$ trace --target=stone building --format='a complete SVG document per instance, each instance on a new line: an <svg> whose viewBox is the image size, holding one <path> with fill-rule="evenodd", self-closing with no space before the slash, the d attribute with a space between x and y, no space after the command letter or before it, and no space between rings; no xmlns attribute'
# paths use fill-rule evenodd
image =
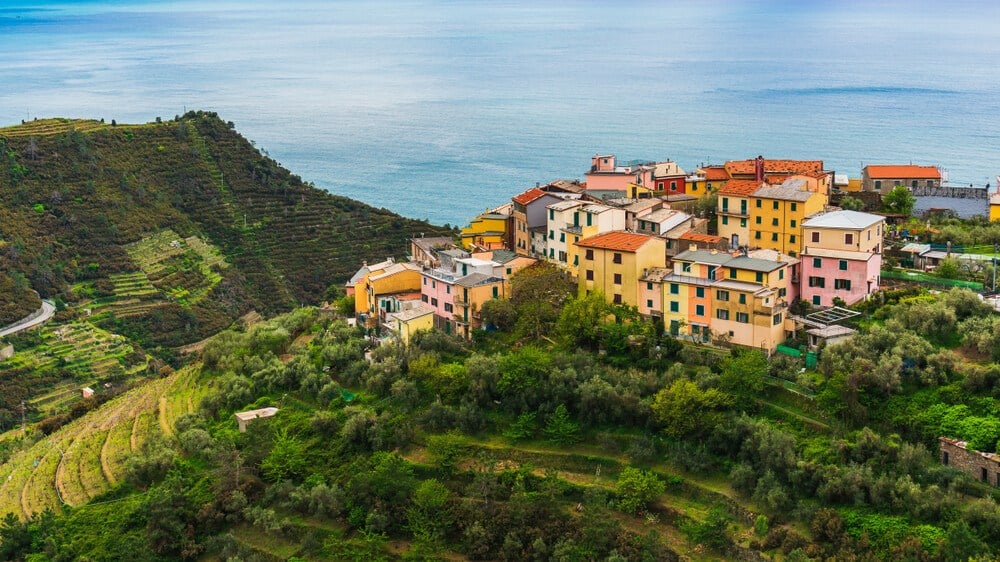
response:
<svg viewBox="0 0 1000 562"><path fill-rule="evenodd" d="M942 464L951 466L968 474L976 479L989 484L1000 486L1000 455L993 453L985 453L969 449L966 442L941 436L939 440L940 448L940 459Z"/></svg>

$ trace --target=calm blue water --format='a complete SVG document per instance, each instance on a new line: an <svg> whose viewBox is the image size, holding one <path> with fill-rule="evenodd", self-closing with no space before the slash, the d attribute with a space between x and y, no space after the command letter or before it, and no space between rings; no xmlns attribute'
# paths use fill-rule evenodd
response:
<svg viewBox="0 0 1000 562"><path fill-rule="evenodd" d="M1000 172L1000 12L999 3L785 2L623 2L545 1L283 2L38 1L10 0L0 3L0 125L35 117L73 116L141 123L196 108L214 110L281 163L317 186L413 217L457 224L535 183L561 177L581 177L594 152L613 152L625 159L675 159L689 171L703 162L752 157L823 159L829 168L857 176L863 163L912 162L943 165L954 183L983 185Z"/></svg>

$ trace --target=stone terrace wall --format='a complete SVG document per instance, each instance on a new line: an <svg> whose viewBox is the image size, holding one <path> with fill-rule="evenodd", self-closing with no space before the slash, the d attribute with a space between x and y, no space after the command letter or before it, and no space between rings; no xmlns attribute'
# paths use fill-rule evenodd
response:
<svg viewBox="0 0 1000 562"><path fill-rule="evenodd" d="M919 197L930 196L948 197L962 199L989 199L989 190L983 188L967 187L924 187L910 188L912 194Z"/></svg>
<svg viewBox="0 0 1000 562"><path fill-rule="evenodd" d="M975 479L994 485L1000 486L1000 455L991 453L984 453L967 449L964 441L940 437L939 441L940 447L940 459L943 464L951 466L968 474Z"/></svg>

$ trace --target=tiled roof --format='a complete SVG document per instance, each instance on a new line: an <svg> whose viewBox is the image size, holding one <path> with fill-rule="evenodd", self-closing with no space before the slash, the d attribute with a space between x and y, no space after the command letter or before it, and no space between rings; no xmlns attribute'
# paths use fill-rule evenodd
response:
<svg viewBox="0 0 1000 562"><path fill-rule="evenodd" d="M539 198L547 194L546 192L538 188L532 188L512 198L514 202L522 205L526 205Z"/></svg>
<svg viewBox="0 0 1000 562"><path fill-rule="evenodd" d="M907 179L911 178L926 179L941 179L940 171L935 166L905 165L870 165L865 168L869 176L874 179Z"/></svg>
<svg viewBox="0 0 1000 562"><path fill-rule="evenodd" d="M724 186L720 188L718 193L721 195L748 196L752 194L761 187L763 183L755 180L728 180Z"/></svg>
<svg viewBox="0 0 1000 562"><path fill-rule="evenodd" d="M729 174L723 166L710 166L702 168L703 172L707 181L725 181L729 179Z"/></svg>
<svg viewBox="0 0 1000 562"><path fill-rule="evenodd" d="M771 186L764 186L752 193L754 197L768 199L789 201L802 202L808 201L813 196L817 193L798 189L793 187Z"/></svg>
<svg viewBox="0 0 1000 562"><path fill-rule="evenodd" d="M634 233L615 231L594 236L581 240L575 244L578 246L621 251L634 252L646 243L655 238L647 235Z"/></svg>
<svg viewBox="0 0 1000 562"><path fill-rule="evenodd" d="M723 240L721 237L712 235L690 232L691 231L683 233L679 238L682 240L688 240L698 242L703 242L713 244L719 243Z"/></svg>
<svg viewBox="0 0 1000 562"><path fill-rule="evenodd" d="M821 160L813 161L783 160L772 160L764 159L764 170L765 174L804 174L810 172L823 171L823 163ZM739 175L755 174L755 160L752 159L737 161L729 161L725 163L725 169L731 175Z"/></svg>
<svg viewBox="0 0 1000 562"><path fill-rule="evenodd" d="M864 229L885 220L883 216L850 210L843 210L839 211L834 211L817 215L801 223L803 227L818 228L859 229Z"/></svg>

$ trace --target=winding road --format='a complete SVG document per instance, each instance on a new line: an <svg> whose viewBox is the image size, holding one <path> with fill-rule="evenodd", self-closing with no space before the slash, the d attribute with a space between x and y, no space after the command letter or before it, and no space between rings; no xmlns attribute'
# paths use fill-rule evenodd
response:
<svg viewBox="0 0 1000 562"><path fill-rule="evenodd" d="M56 308L52 301L43 300L41 308L27 317L13 324L0 329L0 337L6 336L12 334L41 325L48 321L55 313Z"/></svg>

